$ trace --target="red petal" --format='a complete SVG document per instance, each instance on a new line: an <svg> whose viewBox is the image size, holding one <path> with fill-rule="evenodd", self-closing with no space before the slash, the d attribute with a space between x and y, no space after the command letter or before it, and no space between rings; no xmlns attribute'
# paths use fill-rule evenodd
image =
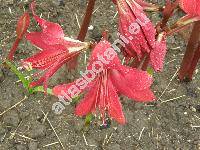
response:
<svg viewBox="0 0 200 150"><path fill-rule="evenodd" d="M114 74L112 71L112 74L111 79L113 84L120 94L122 94L136 101L142 102L146 102L155 100L155 97L153 93L150 89L150 86L152 82L152 80L148 75L147 73L141 71L140 70L138 74L137 72L134 78L132 75L131 75L128 77L122 75L122 74L114 72ZM140 77L139 75L143 76L145 78ZM141 81L139 80L142 79ZM130 77L132 76L132 78ZM138 76L138 80L137 78ZM146 82L145 80L146 78ZM138 86L138 90L137 88Z"/></svg>
<svg viewBox="0 0 200 150"><path fill-rule="evenodd" d="M149 52L150 51L149 46L144 33L143 28L137 21L139 19L142 21L144 21L140 19L142 18L136 18L142 14L144 15L142 12L142 8L141 10L137 10L140 8L134 8L134 11L130 9L130 7L125 1L121 1L120 5L118 5L119 13L120 17L119 18L119 32L127 39L129 43L126 44L126 49L132 50L135 51L139 57L142 51L147 52ZM131 33L129 30L130 27L135 28L135 32ZM135 13L139 13L139 15L135 15ZM147 30L146 26L145 28L144 27L145 31ZM149 25L149 21L147 24ZM136 30L136 26L137 24L137 28ZM150 28L149 26L148 31ZM121 9L119 8L122 7ZM153 43L152 39L151 40ZM155 37L154 38L155 40Z"/></svg>
<svg viewBox="0 0 200 150"><path fill-rule="evenodd" d="M33 87L39 85L43 83L44 89L46 92L47 88L47 83L49 78L54 75L55 72L65 63L66 63L66 60L65 60L61 58L58 60L56 60L58 61L54 63L52 67L47 70L47 72L45 72L45 74L37 81L35 81L31 83L31 87Z"/></svg>
<svg viewBox="0 0 200 150"><path fill-rule="evenodd" d="M129 97L130 98L138 102L150 102L155 100L157 98L153 95L155 94L149 89L146 89L142 91L134 91L134 93L131 93Z"/></svg>
<svg viewBox="0 0 200 150"><path fill-rule="evenodd" d="M72 83L60 85L58 85L53 88L53 92L55 96L64 96L63 93L64 91L64 93L68 93L68 89L73 85L75 85L75 82L72 82Z"/></svg>
<svg viewBox="0 0 200 150"><path fill-rule="evenodd" d="M138 30L140 31L134 34L131 34L129 30L129 26L130 27L132 23L136 23L137 25L136 18L131 14L130 10L129 13L124 14L119 12L120 17L119 26L119 30L120 34L127 38L127 39L129 42L126 46L127 49L135 51L138 54L136 55L140 55L142 51L142 49L145 51L149 51L149 46L148 48L147 42L142 32L141 28Z"/></svg>
<svg viewBox="0 0 200 150"><path fill-rule="evenodd" d="M165 57L167 51L166 40L164 36L163 39L159 42L160 41L156 41L155 48L151 51L150 56L150 58L151 64L155 71L162 71Z"/></svg>
<svg viewBox="0 0 200 150"><path fill-rule="evenodd" d="M33 32L26 34L26 39L32 43L32 44L41 49L44 49L49 50L47 49L52 49L52 45L50 45L44 42L42 37L42 33L40 32Z"/></svg>
<svg viewBox="0 0 200 150"><path fill-rule="evenodd" d="M137 21L142 29L143 33L144 34L146 39L147 39L149 45L153 48L155 44L156 28L155 30L154 26L150 20L146 15L142 9L133 1L131 0L127 0L129 1L129 5L132 10L132 11L139 22ZM146 24L143 24L144 23Z"/></svg>
<svg viewBox="0 0 200 150"><path fill-rule="evenodd" d="M118 57L116 52L115 52L113 48L111 48L111 44L107 41L105 40L100 41L98 44L97 44L93 50L91 55L90 60L88 67L88 69L91 69L93 63L98 61L102 62L103 66L105 68L103 69L113 68L117 68L122 65L121 64L121 63ZM112 58L113 59L107 58L111 56L107 56L107 50L109 50L110 54L112 53L114 57ZM102 56L105 59L106 63L103 62L102 61L102 60L98 58L98 56Z"/></svg>
<svg viewBox="0 0 200 150"><path fill-rule="evenodd" d="M55 47L51 50L44 50L31 57L28 58L22 61L24 65L31 65L32 68L45 69L46 69L50 66L57 61L62 58L64 59L65 56L67 56L67 50L65 49L61 46L57 45L57 48L60 48L56 50L54 49Z"/></svg>
<svg viewBox="0 0 200 150"><path fill-rule="evenodd" d="M111 79L113 83L113 84L120 93L128 97L137 101L150 101L154 99L154 96L152 96L153 93L149 90L151 83L152 85L152 80L151 78L146 72L142 71L127 69L126 70L124 66L123 69L121 71L113 70L112 69L111 75ZM146 94L142 91L146 91L149 93L147 94Z"/></svg>
<svg viewBox="0 0 200 150"><path fill-rule="evenodd" d="M59 24L50 22L43 19L36 15L34 11L35 7L35 2L34 0L31 4L31 9L33 13L33 15L35 19L40 25L43 31L42 32L43 34L42 35L43 41L47 44L52 44L50 45L58 44L64 37L64 33L60 25Z"/></svg>
<svg viewBox="0 0 200 150"><path fill-rule="evenodd" d="M112 0L114 4L117 4L116 0Z"/></svg>
<svg viewBox="0 0 200 150"><path fill-rule="evenodd" d="M125 124L126 120L125 122L125 118L122 110L122 106L120 102L116 91L111 81L108 84L108 89L109 97L106 98L108 98L107 103L108 101L108 112L110 116L111 117L121 124Z"/></svg>
<svg viewBox="0 0 200 150"><path fill-rule="evenodd" d="M17 36L20 40L21 39L25 33L26 33L28 28L30 24L30 17L28 12L25 12L20 18L18 21L16 30Z"/></svg>
<svg viewBox="0 0 200 150"><path fill-rule="evenodd" d="M31 33L27 35L27 39L31 41L34 44L42 49L47 49L49 46L59 44L64 45L66 48L71 47L87 47L88 45L88 43L80 42L79 40L75 40L67 37L64 37L64 33L60 25L56 23L50 22L44 19L43 19L36 15L34 11L35 7L35 2L34 0L31 4L31 9L34 17L37 22L38 22L42 29L42 32L34 33L36 32Z"/></svg>
<svg viewBox="0 0 200 150"><path fill-rule="evenodd" d="M66 93L68 93L68 89L73 85L76 85L76 81L80 79L77 79L77 80L73 82L68 84L58 85L53 88L53 92L55 96L60 96L58 95L63 96L64 96L62 92L62 91ZM83 89L83 86L81 90L79 87L80 92L82 93L85 89L89 89L93 88L94 84L95 81L91 82L84 87Z"/></svg>
<svg viewBox="0 0 200 150"><path fill-rule="evenodd" d="M55 96L63 96L63 94L61 94L61 91L64 91L64 92L67 91L66 89L70 88L68 86L71 86L71 84L74 84L74 82L70 84L67 84L67 85L58 85L54 87L52 91ZM64 90L66 90L64 91Z"/></svg>
<svg viewBox="0 0 200 150"><path fill-rule="evenodd" d="M111 79L112 79L114 83L118 84L119 87L122 81L123 81L124 84L129 87L133 90L142 90L146 89L150 87L153 81L151 76L145 71L143 71L136 69L128 67L122 66L121 66L120 70L112 70L111 73Z"/></svg>
<svg viewBox="0 0 200 150"><path fill-rule="evenodd" d="M44 82L45 78L43 77L42 77L36 81L31 82L30 87L35 87L40 85Z"/></svg>
<svg viewBox="0 0 200 150"><path fill-rule="evenodd" d="M198 0L180 0L179 3L181 8L187 13L191 15L199 15L200 17L200 6L199 8L200 4L200 1Z"/></svg>
<svg viewBox="0 0 200 150"><path fill-rule="evenodd" d="M96 109L96 105L95 105L97 102L97 94L98 86L94 86L93 88L88 91L90 92L88 92L77 106L75 110L75 114L79 116L83 116L87 115L87 114L92 112Z"/></svg>

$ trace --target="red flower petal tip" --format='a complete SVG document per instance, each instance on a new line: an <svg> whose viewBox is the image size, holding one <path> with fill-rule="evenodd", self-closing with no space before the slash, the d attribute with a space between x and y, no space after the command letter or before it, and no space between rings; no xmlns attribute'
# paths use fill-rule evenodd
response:
<svg viewBox="0 0 200 150"><path fill-rule="evenodd" d="M17 38L22 39L23 35L26 33L28 28L30 24L30 17L28 12L25 12L20 18L17 24L16 32L17 34Z"/></svg>
<svg viewBox="0 0 200 150"><path fill-rule="evenodd" d="M28 12L25 12L19 19L17 24L16 31L17 37L14 43L13 44L12 49L11 47L10 51L8 55L8 58L9 60L13 60L14 58L14 54L17 49L18 46L25 33L26 33L30 23L30 17Z"/></svg>
<svg viewBox="0 0 200 150"><path fill-rule="evenodd" d="M155 48L151 51L150 55L150 59L151 63L152 66L155 71L162 71L164 63L165 56L167 52L166 37L164 33L162 33L158 35L158 38L155 44Z"/></svg>

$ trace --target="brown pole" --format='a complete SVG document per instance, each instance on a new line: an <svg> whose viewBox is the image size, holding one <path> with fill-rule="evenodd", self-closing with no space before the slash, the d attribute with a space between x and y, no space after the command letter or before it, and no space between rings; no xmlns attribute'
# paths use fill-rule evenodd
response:
<svg viewBox="0 0 200 150"><path fill-rule="evenodd" d="M184 57L182 62L181 65L178 75L180 80L184 80L187 76L187 72L188 72L191 66L192 62L192 61L194 58L195 52L197 49L200 37L200 21L198 21L194 23L194 26L189 40L188 43Z"/></svg>
<svg viewBox="0 0 200 150"><path fill-rule="evenodd" d="M89 0L86 11L85 15L81 28L78 36L77 39L81 41L84 41L88 30L89 24L91 20L92 15L95 3L95 0Z"/></svg>

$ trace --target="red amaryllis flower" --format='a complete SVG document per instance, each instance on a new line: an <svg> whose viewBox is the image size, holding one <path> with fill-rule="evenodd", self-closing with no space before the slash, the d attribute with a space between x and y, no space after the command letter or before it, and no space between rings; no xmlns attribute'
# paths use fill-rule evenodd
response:
<svg viewBox="0 0 200 150"><path fill-rule="evenodd" d="M121 35L120 38L125 42L125 46L126 47L122 48L124 54L127 59L128 60L132 58L138 58L139 60L145 56L146 54L155 53L160 54L160 60L164 60L164 59L166 52L166 44L164 47L163 43L166 43L160 41L156 41L157 35L156 31L153 25L146 15L145 14L142 7L134 0L116 0L119 14L119 31ZM150 57L150 61L152 66L154 70L158 71L162 70L163 64L163 62L160 62L161 64L155 66L155 61L154 57ZM162 40L166 41L164 35ZM139 1L141 4L141 0Z"/></svg>
<svg viewBox="0 0 200 150"><path fill-rule="evenodd" d="M75 57L83 50L89 47L88 43L78 41L64 36L64 32L63 31L59 24L49 22L41 18L36 15L35 14L33 10L34 6L34 1L31 5L31 6L35 20L38 22L42 29L42 31L40 32L32 32L27 34L26 37L31 43L38 47L41 51L35 55L22 61L24 67L28 69L33 69L31 68L40 69L46 72L44 74L37 82L33 82L32 81L31 86L41 85L39 84L44 83L44 87L46 90L47 86L47 80L65 63L71 60Z"/></svg>
<svg viewBox="0 0 200 150"><path fill-rule="evenodd" d="M180 6L187 14L194 16L200 16L200 0L179 0Z"/></svg>
<svg viewBox="0 0 200 150"><path fill-rule="evenodd" d="M72 46L77 46L77 43L79 43L79 41L72 39L68 37L65 37L65 35L60 25L56 23L50 22L43 19L36 15L34 11L35 7L35 2L34 0L31 4L31 8L32 12L34 18L40 26L41 26L42 30L41 32L33 32L26 34L26 39L30 41L30 42L36 46L41 49L51 49L52 47L52 45L62 45L67 47Z"/></svg>
<svg viewBox="0 0 200 150"><path fill-rule="evenodd" d="M143 102L153 101L155 99L154 95L150 89L152 83L152 79L147 72L123 66L118 58L116 53L109 42L104 39L97 44L92 53L88 67L86 72L82 74L83 77L79 79L72 83L65 85L59 85L53 88L53 93L57 96L63 96L69 100L72 98L85 91L87 92L85 96L77 106L75 112L76 115L80 116L84 116L90 113L96 113L97 108L102 116L104 123L105 117L107 112L109 116L121 124L125 124L125 119L122 111L122 107L118 97L117 93L125 95L132 99L136 101Z"/></svg>

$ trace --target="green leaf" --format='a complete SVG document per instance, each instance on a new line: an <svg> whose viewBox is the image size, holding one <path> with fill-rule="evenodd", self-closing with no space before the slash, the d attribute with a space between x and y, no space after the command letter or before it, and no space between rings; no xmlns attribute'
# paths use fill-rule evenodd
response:
<svg viewBox="0 0 200 150"><path fill-rule="evenodd" d="M148 74L153 75L154 72L153 68L149 67L147 69Z"/></svg>
<svg viewBox="0 0 200 150"><path fill-rule="evenodd" d="M34 93L35 92L45 92L43 86L39 86L34 88L30 88L30 86L29 86L32 80L30 79L26 79L26 76L18 70L16 66L11 62L7 60L5 62L8 67L9 67L12 72L16 74L20 81L22 82L23 86L27 89L30 94ZM53 95L52 89L48 88L47 90L47 94Z"/></svg>
<svg viewBox="0 0 200 150"><path fill-rule="evenodd" d="M80 100L80 98L81 98L83 94L79 94L78 96L72 98L72 102L71 103L72 105L76 105Z"/></svg>
<svg viewBox="0 0 200 150"><path fill-rule="evenodd" d="M43 86L38 86L34 88L33 88L32 92L34 93L35 92L45 92ZM52 89L48 88L47 89L47 94L53 95Z"/></svg>
<svg viewBox="0 0 200 150"><path fill-rule="evenodd" d="M85 123L86 127L88 124L89 126L93 118L93 115L91 113L87 115L85 119Z"/></svg>
<svg viewBox="0 0 200 150"><path fill-rule="evenodd" d="M5 62L8 67L9 67L12 72L16 74L19 79L22 83L25 88L30 92L31 92L31 88L30 90L29 85L31 83L31 79L26 79L25 75L20 72L15 65L16 64L14 64L11 62L7 60Z"/></svg>

